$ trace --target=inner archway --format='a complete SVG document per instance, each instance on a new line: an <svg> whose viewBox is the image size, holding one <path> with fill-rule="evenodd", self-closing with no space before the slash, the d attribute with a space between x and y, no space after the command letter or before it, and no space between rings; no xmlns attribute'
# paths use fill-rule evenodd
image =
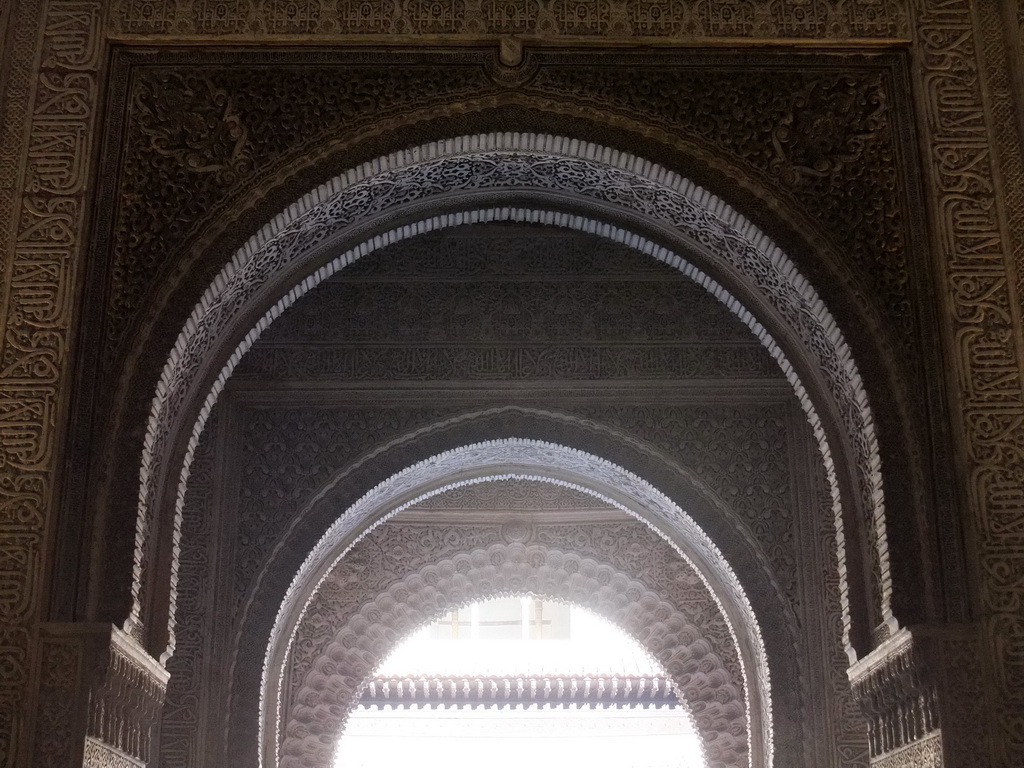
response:
<svg viewBox="0 0 1024 768"><path fill-rule="evenodd" d="M465 446L411 467L369 493L341 517L306 560L280 611L264 665L263 710L263 762L284 768L315 768L331 758L325 750L337 738L365 680L403 634L444 613L449 607L493 594L526 592L589 606L636 637L664 666L684 696L699 728L710 767L772 765L772 705L770 675L760 628L738 579L719 551L688 515L640 478L608 462L566 447L526 440L508 440ZM321 597L346 556L377 525L421 501L454 487L515 477L554 483L592 494L613 507L647 522L653 530L686 530L685 536L661 535L698 576L728 628L719 641L734 646L737 664L730 673L702 627L695 625L663 598L614 568L566 551L521 542L514 526L506 543L468 552L412 572L346 618ZM312 655L301 628L310 622L323 637L325 622L333 639ZM297 670L292 657L298 648L305 659Z"/></svg>
<svg viewBox="0 0 1024 768"><path fill-rule="evenodd" d="M367 681L357 707L350 715L335 754L334 768L370 768L384 755L397 763L443 768L457 755L486 755L489 766L511 768L536 760L558 765L576 761L599 768L651 764L673 768L704 768L703 750L689 714L680 703L666 671L623 631L579 606L542 600L532 595L508 595L457 608L403 640Z"/></svg>
<svg viewBox="0 0 1024 768"><path fill-rule="evenodd" d="M226 759L257 765L261 666L277 613L292 580L323 535L371 490L417 465L488 439L564 446L627 470L673 500L713 541L742 584L761 627L771 675L774 750L786 764L829 765L861 744L856 722L847 720L833 530L827 489L811 433L792 390L755 337L708 293L673 269L628 248L563 230L515 224L489 224L417 237L356 263L306 295L255 344L220 400L194 473L196 494L186 508L180 644L172 661L172 707L163 734L184 734L191 712L209 724L206 742L214 748L228 732ZM644 578L655 593L671 584L679 553L641 521L577 487L595 485L592 477L571 486L514 477L457 485L413 504L420 522L402 522L412 506L366 530L342 561L354 580L334 596L345 603L377 599L362 586L402 572L412 551L427 565L421 542L463 541L468 548L505 540L507 523L567 503L574 533L560 549L574 551L599 537L628 543L628 550L593 549L593 557L615 557L620 571ZM203 708L188 705L210 652L199 646L203 626L218 626L224 605L235 605L234 618L219 636L232 667L222 667L220 692ZM206 555L210 530L232 544L234 564L228 571ZM551 472L511 458L489 470L497 474ZM460 522L486 508L491 517L463 535ZM822 663L807 661L807 649L830 648ZM591 360L600 360L605 380L593 380ZM828 606L828 624L815 623L818 606ZM442 485L465 480L455 465ZM831 701L809 713L799 702ZM711 594L695 575L694 596ZM180 741L170 741L169 758L181 756ZM229 701L231 721L216 726ZM554 546L553 529L545 525L544 542ZM437 559L459 554L431 549ZM457 502L465 514L443 511Z"/></svg>

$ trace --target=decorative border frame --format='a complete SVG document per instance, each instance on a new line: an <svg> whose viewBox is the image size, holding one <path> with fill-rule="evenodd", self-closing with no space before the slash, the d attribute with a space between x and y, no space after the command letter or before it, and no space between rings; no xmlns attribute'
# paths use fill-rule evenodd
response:
<svg viewBox="0 0 1024 768"><path fill-rule="evenodd" d="M922 87L918 95L922 146L928 161L929 199L934 225L932 248L946 294L947 349L955 367L950 383L960 455L976 558L980 563L978 602L988 616L985 641L994 666L985 673L996 690L1001 731L998 760L1013 765L1024 752L1020 734L1021 690L1012 683L1021 674L1021 619L1017 608L1024 597L1024 584L999 565L1008 552L1020 552L1024 539L1013 520L1022 502L1019 475L1024 463L1013 437L1024 409L1021 387L1021 274L1022 201L1000 193L1005 183L1016 184L1022 140L996 134L993 101L1009 104L1001 73L1000 3L995 0L908 0L893 18L910 17L896 27L909 32ZM93 0L24 0L12 14L8 31L13 64L8 74L0 162L15 170L29 155L30 135L46 133L45 105L61 101L35 96L52 86L76 106L66 114L83 137L91 135L96 119L99 70L107 32L116 28L102 19L102 4ZM0 693L6 717L0 738L8 747L2 760L15 763L25 744L18 703L35 657L29 638L41 597L38 585L47 566L40 541L54 528L58 457L52 450L35 451L31 466L6 465L0 483L6 517L3 524L21 563L18 576L9 578L11 600L2 613L2 657L9 674ZM37 317L67 318L76 298L72 283L80 262L84 191L92 164L89 141L70 144L71 195L33 192L17 172L1 173L0 200L0 231L6 252L15 255L3 265L7 276L25 266L32 273L31 259L15 250L15 228L28 232L39 224L61 234L61 268L31 287L36 296L44 296ZM32 446L54 446L69 393L67 374L68 325L51 326L46 375L0 374L5 412L22 414L13 420ZM127 0L117 8L131 7L144 23L138 42L184 40L165 0ZM814 44L858 43L840 28L796 24L800 3L778 3L780 22L803 31ZM24 330L33 326L12 302L14 281L4 280L4 328ZM772 40L780 33L773 16L750 32L750 40ZM56 408L38 408L37 387L51 393ZM4 333L4 353L19 358L25 355ZM701 3L667 0L653 5L690 9ZM870 22L872 2L849 5ZM692 43L703 40L704 27L691 29ZM223 8L248 8L247 3L224 0ZM261 26L260 33L274 38L281 30ZM30 163L49 161L46 150ZM963 215L975 204L977 217Z"/></svg>

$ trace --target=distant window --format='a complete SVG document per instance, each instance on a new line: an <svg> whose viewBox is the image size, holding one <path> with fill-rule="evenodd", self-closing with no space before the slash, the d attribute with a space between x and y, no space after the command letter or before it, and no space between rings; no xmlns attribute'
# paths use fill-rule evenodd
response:
<svg viewBox="0 0 1024 768"><path fill-rule="evenodd" d="M617 627L585 609L530 596L494 598L454 610L402 641L367 684L377 692L352 711L337 749L335 768L375 768L381 765L415 765L421 768L445 768L455 762L477 761L491 768L520 768L524 765L555 766L577 763L593 768L705 768L700 742L688 713L677 701L664 670L636 642ZM532 700L528 692L548 684L578 691L604 691L590 698L550 699L542 692ZM483 703L472 697L479 686L497 686L506 692ZM662 695L630 698L625 682L661 691ZM614 680L619 694L608 693Z"/></svg>
<svg viewBox="0 0 1024 768"><path fill-rule="evenodd" d="M426 637L432 640L535 640L570 639L571 612L569 605L528 597L500 598L480 603L450 612L441 619L427 628Z"/></svg>

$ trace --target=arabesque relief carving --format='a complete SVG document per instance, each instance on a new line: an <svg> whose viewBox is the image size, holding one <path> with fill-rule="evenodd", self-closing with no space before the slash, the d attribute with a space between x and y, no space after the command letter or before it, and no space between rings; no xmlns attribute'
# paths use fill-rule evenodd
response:
<svg viewBox="0 0 1024 768"><path fill-rule="evenodd" d="M204 672L213 662L210 652L215 652L218 644L211 636L216 637L217 631L211 619L216 606L217 580L214 564L218 562L217 533L221 517L214 500L217 473L212 442L209 437L199 444L182 519L179 580L179 598L176 615L178 648L166 666L170 675L160 726L160 764L170 768L191 768L205 764L205 737L209 731L197 724L216 722L217 715L208 705L214 685L204 679ZM218 427L216 415L208 425L208 436L217 435Z"/></svg>
<svg viewBox="0 0 1024 768"><path fill-rule="evenodd" d="M44 556L55 517L54 477L60 466L62 421L67 395L68 350L80 257L83 220L90 202L86 195L98 105L98 75L103 45L101 3L88 0L28 0L13 9L5 58L10 60L0 132L0 335L0 608L0 765L15 766L25 759L34 725L26 704L28 680L43 657L33 625L40 619L40 602L47 569Z"/></svg>
<svg viewBox="0 0 1024 768"><path fill-rule="evenodd" d="M355 409L263 407L246 409L231 420L235 423L258 425L258 431L245 427L235 440L238 446L255 449L237 458L241 479L238 530L243 546L269 552L290 520L285 510L301 506L311 490L321 485L333 466L342 466L353 457L364 454L369 447L386 441L394 429L400 434L445 417L431 409L382 408L373 406ZM835 691L833 718L836 723L844 721L843 696L846 660L841 641L841 620L837 593L827 618L811 619L817 608L804 608L814 630L806 642L822 649L815 657L833 671L813 683ZM769 527L782 526L790 531L770 546L773 552L798 545L792 540L793 517L786 512L797 503L794 499L770 501L756 494L750 499L751 511L764 503L763 520ZM822 598L809 596L817 593L823 567L832 572L837 566L825 550L820 561L810 554L817 547L806 542L801 557L808 586L793 589L787 599L799 606L805 594L813 605ZM766 411L763 403L745 409L755 419L734 424L728 421L718 428L744 442L760 429L783 431L783 425L770 419L758 426L758 417ZM799 676L787 671L774 681L773 688L784 707L800 707ZM261 571L259 559L243 555L238 561L245 571L235 573L233 583L225 584L219 604L228 604L227 595L248 583ZM859 764L860 750L866 748L865 738L854 729L845 733L841 730L834 736L851 764ZM781 610L764 617L774 641L791 643L795 630L789 626ZM790 728L800 720L782 717L776 741L777 749L791 752L801 740ZM753 462L755 467L769 457L787 457L792 450L770 437L758 437L755 442L770 448ZM709 439L714 428L696 417L703 409L693 406L679 422L693 421L691 429ZM801 513L817 519L812 528L827 527L831 520L827 493L823 496L824 507L808 509ZM680 409L666 409L662 412L647 410L637 416L636 429L643 433L647 424L664 421L664 413ZM264 625L266 620L252 617L267 613L263 601L256 599L244 627ZM715 458L693 455L686 458L706 476ZM232 727L239 749L256 741L254 733ZM237 687L234 699L249 707L256 693L247 686ZM762 476L752 484L759 488L786 487L787 481ZM723 442L721 459L743 465L749 462L742 452L726 458L731 449ZM671 441L675 422L669 419L665 439ZM319 475L293 471L298 467L314 468ZM374 550L375 556L390 558L388 551ZM791 558L778 566L782 569L793 568ZM299 442L281 441L287 435L293 435ZM718 409L724 415L734 410L726 407ZM236 625L236 632L249 633L242 626ZM801 426L800 416L794 415L796 426ZM433 535L429 531L423 535L431 542ZM838 575L833 575L833 586L838 586ZM627 551L623 565L631 558ZM728 493L728 485L721 492Z"/></svg>
<svg viewBox="0 0 1024 768"><path fill-rule="evenodd" d="M347 462L392 439L458 414L466 407L455 405L448 408L352 407L301 408L297 407L247 408L241 413L240 463L242 480L238 525L240 538L235 557L235 605L241 602L291 518L293 510L301 505ZM698 468L702 476L741 517L776 568L776 575L790 600L798 606L792 489L787 451L786 416L790 405L778 404L695 406L577 406L566 409L571 414L615 426L676 457L682 465Z"/></svg>
<svg viewBox="0 0 1024 768"><path fill-rule="evenodd" d="M516 91L542 109L556 103L582 112L591 107L608 117L625 116L686 139L712 156L728 158L778 196L804 207L820 226L817 236L842 249L860 293L895 326L892 338L902 341L914 324L907 297L906 224L896 168L890 162L897 139L889 102L892 85L876 67L855 75L817 68L802 70L781 66L762 73L643 63L636 69L600 70L549 56L536 78ZM398 69L356 61L340 66L208 69L141 68L132 90L125 143L129 148L122 176L123 201L118 212L109 330L114 348L121 346L151 299L158 280L200 227L209 227L209 214L295 156L323 153L340 130L352 135L363 126L448 102L492 103L507 89L494 82L470 55L439 66ZM156 176L175 181L162 187L159 206L153 196L152 181Z"/></svg>
<svg viewBox="0 0 1024 768"><path fill-rule="evenodd" d="M560 280L583 269L591 282L575 289L569 301L588 308L592 301L609 302L617 280L647 274L657 289L628 319L610 316L589 343L619 324L618 339L657 338L668 348L708 339L753 345L739 321L676 272L600 241L581 241L578 236L518 233L494 243L495 231L467 232L457 238L435 236L409 242L394 251L393 260L366 260L309 295L275 325L250 353L257 361L270 350L292 350L298 359L321 356L325 339L335 340L330 346L363 343L368 338L398 337L415 349L435 337L429 303L401 309L401 320L349 310L343 302L347 281L385 291L389 280L457 279L466 302L464 334L493 334L514 345L536 332L520 322L485 319L494 311L493 291L506 284L514 297L524 271L531 275L529 286L544 291L544 280ZM278 406L244 409L249 416L233 421L247 426L238 444L253 452L237 459L242 477L235 589L242 598L260 571L263 559L250 557L253 546L265 553L274 547L289 519L288 508L300 507L345 455L362 455L369 447L443 417L441 409L416 409L416 420L393 408L283 410ZM183 519L182 568L180 574L184 606L179 606L179 625L184 634L169 665L187 677L176 687L172 677L163 729L170 731L170 744L163 756L168 765L189 765L194 755L203 754L203 739L187 727L187 722L216 722L216 708L202 702L203 695L193 678L209 652L204 649L199 628L209 611L211 574L206 570L215 556L207 537L217 512L207 490L213 481L208 435L198 452L196 485L190 485ZM775 521L769 515L752 525L755 528L778 527L785 543L768 545L773 552L794 551L792 501L780 497L771 503ZM739 417L718 428L736 434L736 443L723 449L721 459L692 459L706 469L714 461L724 461L727 453L740 465L759 464L738 434L752 422ZM743 412L763 416L765 428L784 436L789 405L743 406ZM688 421L694 442L718 415L731 412L721 407L705 418L689 419L690 410L671 420L663 445L673 444L672 431ZM770 445L772 467L783 467L788 454L784 439L758 438L757 443ZM594 506L592 496L573 499L564 488L533 483L558 493L548 503ZM479 502L483 488L508 487L496 482L449 492L461 498L472 492ZM790 584L794 578L793 554L781 556L779 567ZM680 311L676 304L695 308L677 323L663 321L665 315ZM756 480L757 485L781 488L789 483L780 468L781 478ZM799 744L799 736L780 730L780 743ZM563 346L550 350L556 363L572 353ZM774 397L787 397L779 372ZM659 414L647 412L636 422L637 430L644 419L659 422ZM261 386L260 379L249 374L242 376L247 386ZM481 290L465 274L477 273L483 282ZM288 375L299 384L304 365ZM789 590L791 600L803 599L794 585ZM442 504L449 493L424 502ZM320 340L315 350L303 346L311 340ZM552 340L565 332L551 326ZM749 510L753 515L758 503L753 496ZM841 665L835 679L844 680Z"/></svg>
<svg viewBox="0 0 1024 768"><path fill-rule="evenodd" d="M402 227L336 257L271 306L227 360L189 431L183 466L167 465L167 454L188 424L178 424L190 388L211 364L219 336L228 335L241 307L282 270L287 269L343 226L449 191L452 183L461 191L487 194L495 188L540 188L626 209L680 229L741 274L779 313L820 367L827 388L826 407L834 407L854 453L844 470L853 475L854 497L846 501L864 517L862 524L846 522L865 532L872 578L867 580L856 557L854 578L867 581L866 595L857 610L870 615L860 625L888 627L893 623L883 496L874 423L861 378L844 339L821 300L776 245L716 198L709 198L690 183L625 155L555 137L492 135L468 137L399 154L370 165L364 165L301 201L273 222L276 229L250 241L212 285L178 338L153 399L142 455L130 628L146 626L151 608L160 613L147 594L152 582L152 549L147 545L157 524L167 525L171 510L157 510L162 487L178 476L173 536L176 541L180 507L193 449L214 401L256 336L305 292L352 261L390 242L462 224L465 214L442 214ZM833 492L837 531L843 531L843 509L831 449L814 402L780 346L765 328L721 286L687 262L642 238L585 218L555 212L513 208L490 208L466 214L470 220L533 221L605 236L650 252L706 287L756 334L790 381L816 435ZM457 147L479 143L497 149L463 154ZM571 153L608 157L610 163L573 157ZM846 546L840 546L840 573L846 576ZM173 615L175 561L172 557L170 611ZM629 170L639 164L653 175L649 178ZM172 626L165 652L173 652Z"/></svg>
<svg viewBox="0 0 1024 768"><path fill-rule="evenodd" d="M993 706L1001 734L993 763L1009 767L1024 758L1024 583L1020 576L1020 554L1024 549L1024 528L1020 525L1024 503L1024 457L1020 437L1024 430L1024 393L1021 386L1020 311L1011 276L1024 267L1009 238L1024 239L1024 202L1019 193L1003 198L1003 184L1021 186L1021 178L997 179L999 156L994 154L991 118L986 110L986 82L980 52L988 43L975 28L976 16L997 13L993 3L948 0L920 3L916 21L916 54L927 86L924 95L930 198L936 218L935 247L941 258L948 299L952 357L956 367L960 422L965 453L965 484L979 546L976 556L982 565L981 612L987 616L988 649L995 665ZM1011 229L1005 223L1007 215L1017 224Z"/></svg>
<svg viewBox="0 0 1024 768"><path fill-rule="evenodd" d="M709 294L674 271L608 241L562 233L528 235L520 229L423 235L375 258L362 260L300 301L282 320L270 327L233 375L247 381L319 381L602 379L620 380L730 377L779 378L779 368L760 344ZM376 309L381 305L395 308L383 317ZM423 291L423 280L431 280L431 291Z"/></svg>
<svg viewBox="0 0 1024 768"><path fill-rule="evenodd" d="M637 38L719 37L726 38L899 38L906 35L908 21L904 4L895 0L809 1L803 0L776 0L772 2L687 0L457 0L441 4L424 0L294 0L288 3L275 0L118 0L111 4L110 23L113 34L129 36L172 34L190 37L258 34L323 36L327 37L449 35L474 37L513 34L574 38L600 38L621 41Z"/></svg>
<svg viewBox="0 0 1024 768"><path fill-rule="evenodd" d="M906 635L904 640L890 650L877 663L863 662L866 669L858 669L852 674L854 694L861 703L862 710L868 722L870 747L873 760L931 739L938 731L940 724L937 687L930 677L926 662L910 636Z"/></svg>
<svg viewBox="0 0 1024 768"><path fill-rule="evenodd" d="M290 703L295 701L298 689L334 637L335 631L365 604L373 600L407 575L462 553L516 543L560 550L603 563L639 581L665 599L710 641L712 649L742 693L744 676L731 632L716 601L693 569L644 524L633 520L592 524L580 523L448 523L441 525L401 523L401 516L364 538L356 549L335 568L308 605L291 654L284 687ZM549 484L526 481L496 481L510 492L517 488L527 498L537 498ZM593 497L589 497L591 507L600 505ZM468 519L477 510L466 512ZM472 487L487 487L490 482Z"/></svg>
<svg viewBox="0 0 1024 768"><path fill-rule="evenodd" d="M42 698L37 718L31 765L57 766L79 764L103 768L109 765L145 766L152 756L151 734L165 696L168 672L152 659L127 635L109 624L45 624L41 631L42 671Z"/></svg>
<svg viewBox="0 0 1024 768"><path fill-rule="evenodd" d="M299 34L413 35L442 28L461 35L536 33L540 36L621 41L628 36L700 39L744 37L761 42L788 36L858 47L865 38L908 38L921 83L919 136L927 156L925 194L937 229L929 246L944 279L948 358L956 373L951 381L967 495L964 523L973 527L979 549L969 555L980 562L978 612L989 617L982 652L995 660L990 685L977 700L992 701L997 725L995 765L1017 766L1023 753L1020 701L1024 640L1019 609L1024 588L1011 558L1020 550L1021 459L1018 441L1021 413L1019 327L1022 290L1019 245L1023 230L1017 145L1001 129L1006 112L998 5L993 1L941 0L830 2L608 2L606 15L548 0L466 1L464 12L433 22L420 18L420 3L299 2L291 14L280 3L252 0L125 0L109 4L80 0L24 0L12 11L0 141L0 226L6 274L22 276L4 282L2 376L4 466L0 471L5 549L11 569L3 574L0 652L6 674L0 686L0 764L16 765L26 731L20 707L28 672L40 660L29 639L42 601L43 539L56 516L55 470L70 387L66 373L70 311L76 300L85 184L96 168L89 152L95 138L99 63L107 35L135 42L152 35L169 44L208 35L240 35L249 44Z"/></svg>
<svg viewBox="0 0 1024 768"><path fill-rule="evenodd" d="M892 753L887 754L872 763L873 768L943 768L941 739L936 733L921 741L915 742Z"/></svg>

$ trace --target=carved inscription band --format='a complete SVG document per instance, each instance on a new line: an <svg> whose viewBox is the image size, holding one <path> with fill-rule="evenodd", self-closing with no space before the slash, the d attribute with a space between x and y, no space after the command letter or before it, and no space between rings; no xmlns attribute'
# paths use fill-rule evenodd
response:
<svg viewBox="0 0 1024 768"><path fill-rule="evenodd" d="M69 336L85 211L91 140L97 113L98 88L97 75L103 44L101 4L87 0L50 0L46 4L30 1L16 3L12 16L13 47L3 55L12 59L7 91L3 100L3 130L0 134L0 244L0 310L2 361L0 370L0 551L0 718L0 765L16 764L25 732L25 686L33 660L30 625L37 620L46 539L53 522L53 479L58 459L58 423L68 391L66 386Z"/></svg>
<svg viewBox="0 0 1024 768"><path fill-rule="evenodd" d="M969 499L979 546L981 601L989 642L987 652L994 659L999 727L1001 731L999 765L1020 765L1024 755L1024 582L1022 575L1024 488L1024 454L1020 437L1024 428L1024 393L1021 382L1022 351L1018 346L1020 317L1012 283L1013 257L1005 224L1006 206L996 174L990 120L979 59L980 42L976 28L976 4L967 0L917 0L916 51L924 86L922 90L928 141L928 158L938 250L945 274L952 347L950 355L957 368L959 407L952 412L961 414Z"/></svg>
<svg viewBox="0 0 1024 768"><path fill-rule="evenodd" d="M496 35L541 35L566 38L669 39L682 37L735 38L897 38L907 35L907 16L904 4L895 0L839 0L754 2L736 0L456 0L441 3L424 0L200 0L118 0L110 4L110 29L117 36L172 35L186 37L238 36L244 39L252 35L345 37L423 35L491 36Z"/></svg>
<svg viewBox="0 0 1024 768"><path fill-rule="evenodd" d="M765 755L765 765L771 765L773 747L770 676L760 627L741 584L719 550L688 514L646 482L624 469L587 453L540 441L511 439L476 444L445 452L402 471L369 492L338 518L313 550L294 579L279 611L267 650L261 696L261 730L276 707L278 680L276 670L281 670L289 654L296 624L323 580L366 534L381 522L433 496L465 484L507 479L520 479L553 482L588 494L647 523L694 569L716 601L731 630L734 644L741 649L744 686L749 692L752 748ZM277 744L275 734L261 733L261 744Z"/></svg>

